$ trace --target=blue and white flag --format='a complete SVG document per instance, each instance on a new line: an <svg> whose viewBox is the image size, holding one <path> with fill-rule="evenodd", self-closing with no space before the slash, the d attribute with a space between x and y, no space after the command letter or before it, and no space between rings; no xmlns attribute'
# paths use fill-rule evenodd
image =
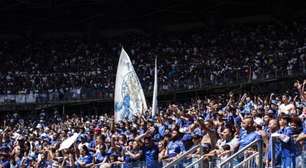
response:
<svg viewBox="0 0 306 168"><path fill-rule="evenodd" d="M157 68L157 58L155 58L155 64L154 79L154 86L153 91L152 106L152 117L154 117L158 111L158 103L157 99L158 85L158 78L156 77L158 77L157 73L158 75Z"/></svg>
<svg viewBox="0 0 306 168"><path fill-rule="evenodd" d="M115 122L117 122L124 119L131 120L134 114L135 115L141 113L147 110L147 106L143 90L140 83L132 64L128 55L123 48L122 49L119 60L116 77L115 91L114 104L115 118Z"/></svg>

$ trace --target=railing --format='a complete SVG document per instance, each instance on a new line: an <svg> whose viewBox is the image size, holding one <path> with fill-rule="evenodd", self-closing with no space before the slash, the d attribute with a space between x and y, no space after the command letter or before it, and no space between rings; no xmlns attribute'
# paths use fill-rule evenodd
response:
<svg viewBox="0 0 306 168"><path fill-rule="evenodd" d="M203 159L205 159L205 156L204 155L202 156L198 159L192 162L190 165L186 166L186 168L201 168L205 167L205 166L202 166L206 164L206 166L206 167L210 168L214 168L218 167L218 166L220 163L220 158L213 158L213 159L208 161Z"/></svg>
<svg viewBox="0 0 306 168"><path fill-rule="evenodd" d="M224 161L220 163L219 168L230 168L238 166L238 167L249 168L255 168L253 167L259 168L263 168L263 144L262 140L256 140L254 141L243 148L237 152L233 155L228 158ZM255 145L257 147L257 151L255 151L252 149ZM248 167L248 165L251 161L253 163L249 165L252 167ZM258 155L258 159L255 159L257 155Z"/></svg>
<svg viewBox="0 0 306 168"><path fill-rule="evenodd" d="M257 163L259 160L259 152L256 152L250 156L249 157L245 159L237 165L236 165L232 168L253 168L257 167Z"/></svg>
<svg viewBox="0 0 306 168"><path fill-rule="evenodd" d="M94 165L94 168L106 167L119 168L146 168L147 166L145 162L146 161L137 161L139 162L123 163L99 163Z"/></svg>
<svg viewBox="0 0 306 168"><path fill-rule="evenodd" d="M94 99L104 99L112 97L112 95L111 94L107 94L104 89L84 88L71 88L71 89L63 91L55 90L57 91L47 92L49 91L34 93L12 94L0 94L0 104L31 104L38 103L36 104L43 103L66 102L73 101L87 100Z"/></svg>
<svg viewBox="0 0 306 168"><path fill-rule="evenodd" d="M202 168L202 163L204 160L205 156L201 156L199 159L193 162L189 165L185 168ZM211 164L209 164L209 168L212 168Z"/></svg>
<svg viewBox="0 0 306 168"><path fill-rule="evenodd" d="M298 143L296 140L297 136L293 136L291 141L293 141L294 145L295 148L296 146L296 151L300 151L300 154L296 156L295 164L295 168L306 168L306 148L305 141L303 141L301 145L299 141ZM271 168L273 168L280 167L282 163L278 163L276 162L275 153L275 143L280 140L275 137L272 137L271 140L272 140L271 151ZM280 160L281 162L283 161L281 160Z"/></svg>
<svg viewBox="0 0 306 168"><path fill-rule="evenodd" d="M192 158L189 157L190 155L194 153L198 150L200 150L200 154L202 157L203 151L203 147L201 145L197 145L191 148L191 149L184 153L174 160L164 166L163 168L172 168L181 167L185 167L192 162Z"/></svg>
<svg viewBox="0 0 306 168"><path fill-rule="evenodd" d="M296 166L296 168L306 168L306 152L305 147L301 155L302 156L298 156Z"/></svg>
<svg viewBox="0 0 306 168"><path fill-rule="evenodd" d="M29 93L3 94L0 93L0 105L13 104L22 104L57 103L64 103L74 101L97 100L109 100L113 98L113 89L97 88L87 88L83 87L81 88L69 88L68 90L57 88L55 88L59 90L50 91L46 90ZM269 72L261 74L255 79L247 75L241 76L239 71L233 71L237 76L233 75L230 80L226 75L213 80L203 78L199 76L198 78L186 81L182 80L178 84L173 82L160 83L159 94L160 95L172 93L174 91L178 93L181 91L191 91L201 89L206 89L212 87L224 86L238 84L254 82L263 82L268 80L289 77L304 76L306 75L306 71L299 71L302 73L294 73L291 75L285 71L281 71ZM143 87L148 95L151 95L151 91L145 88L149 86L145 84ZM168 84L167 89L162 88L164 84ZM188 87L190 84L190 88Z"/></svg>

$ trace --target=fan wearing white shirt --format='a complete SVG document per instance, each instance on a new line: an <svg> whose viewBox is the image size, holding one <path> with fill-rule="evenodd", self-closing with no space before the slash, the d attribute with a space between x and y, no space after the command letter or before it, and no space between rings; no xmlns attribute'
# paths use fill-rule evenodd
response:
<svg viewBox="0 0 306 168"><path fill-rule="evenodd" d="M216 148L218 148L211 151L207 154L205 154L206 158L217 156L221 159L221 161L225 160L228 157L237 149L239 145L239 141L237 137L234 136L234 132L233 130L229 128L225 128L222 132L220 136L221 136L221 139L218 140L216 144Z"/></svg>
<svg viewBox="0 0 306 168"><path fill-rule="evenodd" d="M296 114L296 110L294 104L290 103L289 100L288 96L287 95L283 95L282 98L282 103L279 107L279 109L278 114L279 114L283 113L287 115Z"/></svg>

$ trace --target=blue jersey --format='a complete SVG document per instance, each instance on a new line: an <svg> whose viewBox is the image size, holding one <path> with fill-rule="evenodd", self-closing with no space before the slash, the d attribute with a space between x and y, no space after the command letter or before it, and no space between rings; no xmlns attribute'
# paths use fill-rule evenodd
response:
<svg viewBox="0 0 306 168"><path fill-rule="evenodd" d="M304 120L303 125L303 133L306 134L306 120Z"/></svg>
<svg viewBox="0 0 306 168"><path fill-rule="evenodd" d="M296 152L295 149L294 143L292 138L293 134L293 129L289 127L287 127L279 130L280 134L283 134L291 138L289 140L287 143L283 142L282 143L282 155L283 157L294 156Z"/></svg>
<svg viewBox="0 0 306 168"><path fill-rule="evenodd" d="M162 138L163 137L164 137L165 132L166 128L164 125L160 125L159 127L158 125L158 132Z"/></svg>
<svg viewBox="0 0 306 168"><path fill-rule="evenodd" d="M250 114L253 108L254 108L254 104L253 101L250 101L248 102L244 105L242 112L241 110L242 115L243 114Z"/></svg>
<svg viewBox="0 0 306 168"><path fill-rule="evenodd" d="M96 163L100 163L104 161L104 159L106 159L108 155L106 153L96 152L95 155L95 159Z"/></svg>
<svg viewBox="0 0 306 168"><path fill-rule="evenodd" d="M295 145L292 137L294 132L292 128L288 127L280 129L280 134L283 134L291 138L289 140L288 142L282 142L282 150L281 154L282 158L282 167L287 168L295 167L295 160L297 152L296 145Z"/></svg>
<svg viewBox="0 0 306 168"><path fill-rule="evenodd" d="M4 168L10 168L10 161L8 160L3 159L1 160L0 161L0 165Z"/></svg>
<svg viewBox="0 0 306 168"><path fill-rule="evenodd" d="M214 119L214 114L212 112L209 112L205 113L205 118L204 116L205 121L207 121L213 119Z"/></svg>
<svg viewBox="0 0 306 168"><path fill-rule="evenodd" d="M177 141L170 141L168 145L167 144L169 157L174 157L178 154L185 151L185 148L183 142L179 140L175 140Z"/></svg>
<svg viewBox="0 0 306 168"><path fill-rule="evenodd" d="M44 160L40 162L38 166L38 168L51 168L52 167L52 163L51 162L47 160Z"/></svg>
<svg viewBox="0 0 306 168"><path fill-rule="evenodd" d="M90 155L86 155L84 156L79 158L79 161L83 162L85 165L92 163L93 163L93 157ZM77 167L81 167L78 162Z"/></svg>
<svg viewBox="0 0 306 168"><path fill-rule="evenodd" d="M281 164L282 144L280 140L275 138L272 138L270 133L269 140L269 142L267 152L267 158L270 162L272 160L272 156L273 156L275 160L274 164L276 165L280 165ZM273 146L273 152L272 149L272 144ZM276 132L279 133L279 131Z"/></svg>
<svg viewBox="0 0 306 168"><path fill-rule="evenodd" d="M248 133L246 132L241 134L241 137L239 139L239 149L241 149L249 144L254 141L258 139L261 139L261 136L257 133L255 131L253 132Z"/></svg>
<svg viewBox="0 0 306 168"><path fill-rule="evenodd" d="M146 163L146 167L149 168L157 168L159 167L158 162L158 156L159 150L157 146L155 145L151 146L153 147L146 147L146 145L143 149L143 151Z"/></svg>

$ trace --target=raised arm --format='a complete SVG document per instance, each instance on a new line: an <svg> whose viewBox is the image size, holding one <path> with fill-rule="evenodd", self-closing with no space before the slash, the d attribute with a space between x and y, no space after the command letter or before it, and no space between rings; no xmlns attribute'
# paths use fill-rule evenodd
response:
<svg viewBox="0 0 306 168"><path fill-rule="evenodd" d="M127 154L133 159L139 159L142 155L142 151L138 152L135 154L129 151L127 151L126 154Z"/></svg>
<svg viewBox="0 0 306 168"><path fill-rule="evenodd" d="M238 105L239 107L243 107L242 106L247 96L247 94L245 92L241 99Z"/></svg>
<svg viewBox="0 0 306 168"><path fill-rule="evenodd" d="M149 135L155 131L155 128L154 127L150 127L146 132L140 135L135 138L136 141L139 141L145 137Z"/></svg>

